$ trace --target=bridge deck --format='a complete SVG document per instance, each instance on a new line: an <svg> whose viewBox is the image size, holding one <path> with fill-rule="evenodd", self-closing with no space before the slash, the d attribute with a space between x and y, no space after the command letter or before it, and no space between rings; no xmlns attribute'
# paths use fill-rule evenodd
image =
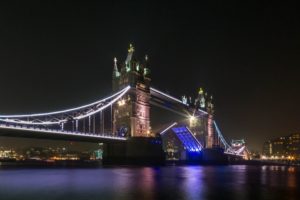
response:
<svg viewBox="0 0 300 200"><path fill-rule="evenodd" d="M35 128L27 128L29 127L24 128L20 126L11 126L13 125L8 126L6 125L0 124L0 134L1 136L12 137L26 137L31 138L48 139L69 140L83 141L90 142L108 142L125 141L128 139L121 137L109 136L109 134L103 134L99 135L90 133L82 133L78 132L62 131L49 129Z"/></svg>

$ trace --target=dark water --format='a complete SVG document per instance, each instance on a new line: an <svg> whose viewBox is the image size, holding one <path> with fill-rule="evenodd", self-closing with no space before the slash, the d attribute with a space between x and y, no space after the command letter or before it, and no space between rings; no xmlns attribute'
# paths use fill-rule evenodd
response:
<svg viewBox="0 0 300 200"><path fill-rule="evenodd" d="M139 200L148 199L225 199L247 199L251 200L268 199L296 199L300 200L300 169L292 167L256 166L169 166L165 167L148 167L132 168L128 167L118 168L78 169L0 169L0 200L11 200L15 199L26 200L56 200L60 199L77 200L88 199L86 200L113 199Z"/></svg>

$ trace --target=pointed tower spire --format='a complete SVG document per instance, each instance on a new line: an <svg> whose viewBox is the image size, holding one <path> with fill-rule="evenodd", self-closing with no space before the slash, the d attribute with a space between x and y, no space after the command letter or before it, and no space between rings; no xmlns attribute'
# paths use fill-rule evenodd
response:
<svg viewBox="0 0 300 200"><path fill-rule="evenodd" d="M125 63L126 64L127 64L131 61L134 50L134 48L132 44L129 45L128 53Z"/></svg>
<svg viewBox="0 0 300 200"><path fill-rule="evenodd" d="M114 71L118 71L117 62L117 58L115 56L114 58Z"/></svg>
<svg viewBox="0 0 300 200"><path fill-rule="evenodd" d="M198 99L200 106L200 108L203 108L201 109L205 108L206 101L204 93L204 90L201 88L200 87L198 94Z"/></svg>
<svg viewBox="0 0 300 200"><path fill-rule="evenodd" d="M117 63L117 59L118 58L114 57L114 62L113 75L115 77L119 77L120 75L120 73L118 69Z"/></svg>

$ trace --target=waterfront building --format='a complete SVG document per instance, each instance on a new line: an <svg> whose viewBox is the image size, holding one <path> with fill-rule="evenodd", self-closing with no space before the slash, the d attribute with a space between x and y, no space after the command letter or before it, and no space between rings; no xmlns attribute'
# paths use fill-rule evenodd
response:
<svg viewBox="0 0 300 200"><path fill-rule="evenodd" d="M296 159L300 159L300 133L296 133L292 134L288 136L287 137L287 146L286 146L288 154Z"/></svg>
<svg viewBox="0 0 300 200"><path fill-rule="evenodd" d="M287 154L286 150L287 152L286 144L287 142L286 137L279 137L272 140L272 155L276 157L281 157L286 155Z"/></svg>
<svg viewBox="0 0 300 200"><path fill-rule="evenodd" d="M18 153L14 150L12 149L8 149L1 147L0 150L0 159L18 159L19 157Z"/></svg>
<svg viewBox="0 0 300 200"><path fill-rule="evenodd" d="M270 140L265 142L264 141L262 154L265 156L270 157L272 154L272 143Z"/></svg>
<svg viewBox="0 0 300 200"><path fill-rule="evenodd" d="M284 159L300 159L300 133L294 133L292 134L272 139L263 143L263 150L262 154L266 157L270 158L279 159L283 158Z"/></svg>

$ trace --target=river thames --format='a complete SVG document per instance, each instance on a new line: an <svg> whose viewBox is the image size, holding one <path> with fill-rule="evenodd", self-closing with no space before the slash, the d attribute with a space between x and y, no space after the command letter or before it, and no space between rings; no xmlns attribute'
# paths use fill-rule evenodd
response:
<svg viewBox="0 0 300 200"><path fill-rule="evenodd" d="M234 200L247 199L251 200L268 199L276 199L280 200L287 199L295 200L300 198L300 168L292 167L270 166L249 166L237 165L235 166L176 166L154 167L113 167L86 169L0 169L0 199L3 200L57 200L61 199L80 200L97 200L101 199L106 200L113 199L117 200L122 199L128 200L173 199L229 199Z"/></svg>

